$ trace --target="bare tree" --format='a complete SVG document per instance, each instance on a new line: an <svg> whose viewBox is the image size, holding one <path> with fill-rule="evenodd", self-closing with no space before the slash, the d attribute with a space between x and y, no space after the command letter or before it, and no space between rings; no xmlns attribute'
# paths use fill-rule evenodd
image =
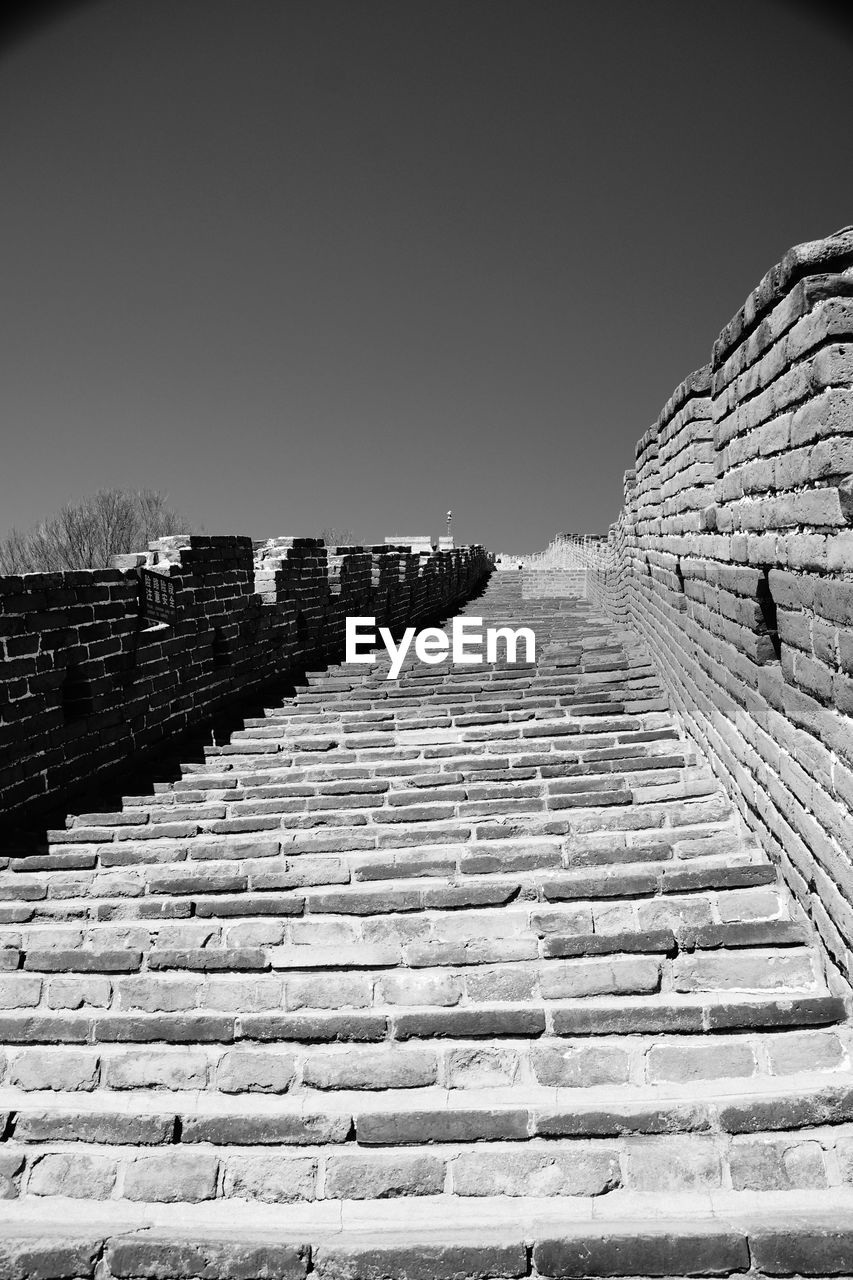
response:
<svg viewBox="0 0 853 1280"><path fill-rule="evenodd" d="M0 540L0 574L32 572L49 572L107 567L111 555L143 550L152 539L169 534L189 532L188 521L168 505L168 496L152 490L133 491L114 488L102 490L76 503L66 505L46 520L28 531L13 530L5 539Z"/></svg>
<svg viewBox="0 0 853 1280"><path fill-rule="evenodd" d="M354 545L357 541L355 533L351 530L347 529L340 529L333 527L327 527L321 530L319 536L327 546L336 546Z"/></svg>

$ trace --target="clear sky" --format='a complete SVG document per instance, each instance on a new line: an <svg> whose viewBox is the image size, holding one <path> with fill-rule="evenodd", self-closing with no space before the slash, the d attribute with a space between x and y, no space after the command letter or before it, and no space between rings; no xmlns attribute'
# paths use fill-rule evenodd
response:
<svg viewBox="0 0 853 1280"><path fill-rule="evenodd" d="M449 506L457 537L499 550L537 550L558 530L602 532L616 515L634 445L681 378L708 359L713 339L760 277L790 245L853 223L853 38L829 7L779 0L113 0L54 6L41 24L6 29L0 57L0 536L102 486L156 487L210 533L314 535L332 524L370 542L390 533L440 533Z"/></svg>

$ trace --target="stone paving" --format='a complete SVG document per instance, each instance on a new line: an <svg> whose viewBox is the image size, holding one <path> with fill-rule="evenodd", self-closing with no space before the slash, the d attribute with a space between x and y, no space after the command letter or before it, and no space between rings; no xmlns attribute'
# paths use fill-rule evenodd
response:
<svg viewBox="0 0 853 1280"><path fill-rule="evenodd" d="M294 698L269 709L170 781L100 812L73 814L40 853L0 870L0 1115L0 1277L91 1277L404 1277L853 1274L853 1081L845 993L809 925L671 713L649 659L633 634L610 623L584 599L522 599L519 579L504 574L462 610L489 625L533 626L538 640L535 664L424 665L408 659L399 681L385 680L389 658L312 673Z"/></svg>

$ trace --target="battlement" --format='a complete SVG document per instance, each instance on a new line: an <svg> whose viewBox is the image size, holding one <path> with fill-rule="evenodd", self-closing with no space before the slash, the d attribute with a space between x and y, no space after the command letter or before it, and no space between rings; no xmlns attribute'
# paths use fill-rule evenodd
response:
<svg viewBox="0 0 853 1280"><path fill-rule="evenodd" d="M113 770L136 754L207 720L232 700L273 681L334 660L342 653L346 614L368 614L393 630L442 614L471 594L488 576L492 562L480 545L420 554L402 546L326 546L320 539L279 537L255 544L246 536L177 536L160 538L143 553L116 557L111 569L0 577L0 812L14 818L50 801L66 798L95 775Z"/></svg>
<svg viewBox="0 0 853 1280"><path fill-rule="evenodd" d="M765 276L717 340L708 365L684 379L637 445L635 468L625 473L625 508L611 529L607 554L588 568L588 593L615 618L637 629L649 646L673 704L750 825L816 924L833 956L850 976L853 959L853 471L853 227L796 248Z"/></svg>

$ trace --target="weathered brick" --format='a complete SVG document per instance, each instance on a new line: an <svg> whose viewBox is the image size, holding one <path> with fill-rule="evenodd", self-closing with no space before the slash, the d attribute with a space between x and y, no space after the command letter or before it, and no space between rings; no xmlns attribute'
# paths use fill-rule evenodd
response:
<svg viewBox="0 0 853 1280"><path fill-rule="evenodd" d="M375 1050L347 1049L341 1052L314 1052L305 1058L302 1075L304 1084L319 1089L392 1089L425 1087L436 1083L437 1059L434 1051L427 1049L394 1048L390 1047Z"/></svg>
<svg viewBox="0 0 853 1280"><path fill-rule="evenodd" d="M502 1046L479 1045L473 1048L452 1049L446 1056L444 1070L445 1084L450 1088L473 1089L514 1083L521 1067L521 1055L519 1050Z"/></svg>
<svg viewBox="0 0 853 1280"><path fill-rule="evenodd" d="M288 1113L258 1115L239 1113L217 1116L196 1115L185 1117L182 1126L182 1143L202 1142L225 1145L236 1144L248 1145L263 1144L301 1145L317 1143L337 1143L345 1141L351 1129L351 1118L348 1114L328 1115L312 1114L294 1110Z"/></svg>
<svg viewBox="0 0 853 1280"><path fill-rule="evenodd" d="M208 1084L209 1070L205 1054L183 1049L171 1052L147 1051L143 1053L124 1053L119 1056L107 1056L102 1060L107 1087L114 1089L134 1089L148 1087L158 1087L171 1090L196 1089L203 1088Z"/></svg>
<svg viewBox="0 0 853 1280"><path fill-rule="evenodd" d="M347 1199L383 1199L402 1195L411 1196L436 1195L443 1191L445 1182L445 1160L432 1156L382 1152L374 1153L333 1154L326 1163L326 1196Z"/></svg>
<svg viewBox="0 0 853 1280"><path fill-rule="evenodd" d="M665 1276L688 1275L722 1275L749 1268L749 1254L746 1237L734 1229L709 1223L700 1230L663 1219L653 1227L632 1228L626 1225L615 1226L606 1233L567 1223L556 1238L540 1237L533 1246L533 1262L539 1275L577 1277L627 1275Z"/></svg>
<svg viewBox="0 0 853 1280"><path fill-rule="evenodd" d="M9 1083L26 1090L49 1089L67 1091L88 1091L93 1089L98 1082L99 1066L97 1055L89 1051L36 1049L22 1051L16 1054L9 1067Z"/></svg>
<svg viewBox="0 0 853 1280"><path fill-rule="evenodd" d="M277 1280L303 1280L307 1271L309 1252L306 1245L253 1238L241 1240L232 1234L225 1235L213 1233L200 1237L175 1237L174 1231L149 1229L120 1236L110 1241L107 1251L109 1274L123 1280L135 1280L139 1277L162 1280L168 1277L273 1277Z"/></svg>
<svg viewBox="0 0 853 1280"><path fill-rule="evenodd" d="M216 1068L216 1082L218 1089L226 1093L258 1092L267 1093L282 1093L287 1091L293 1082L295 1063L293 1054L268 1051L241 1049L230 1050L223 1055Z"/></svg>
<svg viewBox="0 0 853 1280"><path fill-rule="evenodd" d="M91 1277L104 1245L104 1233L83 1228L62 1227L53 1229L43 1228L34 1233L24 1228L12 1228L0 1241L0 1272L10 1280L57 1280L61 1277Z"/></svg>
<svg viewBox="0 0 853 1280"><path fill-rule="evenodd" d="M119 1112L97 1112L61 1110L34 1110L18 1112L14 1127L14 1138L21 1142L70 1141L116 1144L151 1145L170 1142L174 1128L174 1116L167 1113L150 1115Z"/></svg>
<svg viewBox="0 0 853 1280"><path fill-rule="evenodd" d="M793 1032L783 1036L767 1037L764 1042L770 1069L775 1075L832 1068L840 1064L845 1054L837 1033L831 1031Z"/></svg>
<svg viewBox="0 0 853 1280"><path fill-rule="evenodd" d="M548 1086L585 1088L605 1084L623 1084L628 1082L631 1058L628 1050L616 1046L594 1045L563 1045L558 1042L554 1044L542 1044L531 1047L531 1061L536 1077L540 1084Z"/></svg>
<svg viewBox="0 0 853 1280"><path fill-rule="evenodd" d="M458 1155L451 1163L454 1194L464 1196L552 1196L556 1195L589 1196L601 1195L620 1184L619 1155L617 1150L553 1149L533 1150L515 1149L493 1153L488 1151Z"/></svg>
<svg viewBox="0 0 853 1280"><path fill-rule="evenodd" d="M692 1135L685 1137L677 1137L632 1139L628 1144L624 1162L626 1187L645 1193L679 1192L703 1188L716 1189L722 1185L722 1163L721 1156L713 1139Z"/></svg>
<svg viewBox="0 0 853 1280"><path fill-rule="evenodd" d="M629 958L625 957L585 961L553 962L543 971L540 982L543 998L554 999L624 993L647 993L656 991L660 984L660 964L649 958Z"/></svg>
<svg viewBox="0 0 853 1280"><path fill-rule="evenodd" d="M16 973L12 975L0 975L0 1009L33 1008L39 1004L43 982L40 978Z"/></svg>
<svg viewBox="0 0 853 1280"><path fill-rule="evenodd" d="M733 1143L730 1154L732 1186L736 1189L759 1190L819 1189L828 1186L821 1143L814 1141L798 1141L792 1136L781 1141L771 1140L740 1141Z"/></svg>
<svg viewBox="0 0 853 1280"><path fill-rule="evenodd" d="M424 1038L434 1037L443 1038L486 1037L524 1035L538 1035L545 1031L545 1016L543 1010L507 1007L491 1009L463 1008L440 1010L427 1010L396 1015L394 1021L394 1032L397 1039Z"/></svg>
<svg viewBox="0 0 853 1280"><path fill-rule="evenodd" d="M117 1160L111 1157L83 1152L62 1152L40 1156L34 1162L27 1180L28 1194L40 1196L64 1196L74 1198L99 1200L110 1198L116 1182L118 1166Z"/></svg>
<svg viewBox="0 0 853 1280"><path fill-rule="evenodd" d="M277 1152L275 1155L245 1156L227 1155L223 1163L223 1192L224 1196L272 1203L288 1203L315 1200L318 1159L311 1157L283 1157Z"/></svg>
<svg viewBox="0 0 853 1280"><path fill-rule="evenodd" d="M93 1009L101 1009L109 1007L112 997L112 983L109 978L92 976L84 978L68 977L52 977L47 984L47 1006L52 1009L80 1009L86 1007Z"/></svg>
<svg viewBox="0 0 853 1280"><path fill-rule="evenodd" d="M529 1118L526 1109L516 1108L501 1110L463 1110L454 1108L445 1110L429 1111L359 1113L356 1117L356 1138L361 1145L382 1146L394 1143L418 1143L521 1139L528 1137Z"/></svg>
<svg viewBox="0 0 853 1280"><path fill-rule="evenodd" d="M406 1236L386 1241L332 1240L319 1246L312 1258L319 1280L340 1280L344 1276L405 1277L409 1280L450 1280L463 1275L468 1280L483 1280L497 1276L511 1280L528 1275L526 1251L522 1239L494 1230L476 1232L473 1241L469 1232L461 1240L449 1234L443 1242L417 1242Z"/></svg>
<svg viewBox="0 0 853 1280"><path fill-rule="evenodd" d="M750 1044L740 1042L728 1044L711 1043L696 1045L665 1044L652 1046L647 1055L646 1062L647 1077L650 1083L667 1082L687 1083L697 1081L754 1075L756 1068L756 1057Z"/></svg>
<svg viewBox="0 0 853 1280"><path fill-rule="evenodd" d="M218 1169L218 1161L214 1155L204 1152L185 1152L171 1151L139 1156L130 1162L125 1173L123 1194L126 1199L137 1201L195 1203L211 1199L215 1194Z"/></svg>
<svg viewBox="0 0 853 1280"><path fill-rule="evenodd" d="M836 1215L813 1215L806 1217L790 1216L774 1225L758 1225L749 1232L750 1250L755 1266L767 1275L843 1275L850 1269L850 1259L853 1248L853 1233L846 1224L839 1223Z"/></svg>

